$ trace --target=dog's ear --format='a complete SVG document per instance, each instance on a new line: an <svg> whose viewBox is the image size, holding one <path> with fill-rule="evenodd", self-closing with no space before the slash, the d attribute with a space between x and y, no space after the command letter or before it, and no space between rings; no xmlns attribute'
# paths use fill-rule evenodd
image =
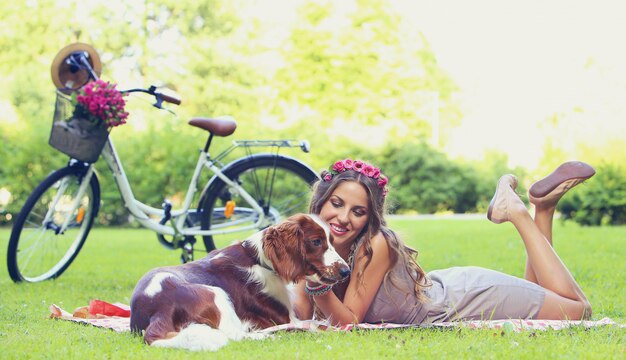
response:
<svg viewBox="0 0 626 360"><path fill-rule="evenodd" d="M290 218L283 222L266 230L263 243L263 249L278 275L285 280L290 282L299 280L304 277L306 256L306 248L303 229L298 221L294 221L295 219Z"/></svg>

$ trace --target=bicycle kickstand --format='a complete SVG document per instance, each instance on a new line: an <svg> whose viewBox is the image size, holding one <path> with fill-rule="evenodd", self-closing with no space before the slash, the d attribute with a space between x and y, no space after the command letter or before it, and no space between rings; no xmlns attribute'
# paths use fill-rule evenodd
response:
<svg viewBox="0 0 626 360"><path fill-rule="evenodd" d="M194 236L185 236L184 240L182 240L183 245L182 248L181 260L183 264L184 263L190 262L194 260L194 245L196 241Z"/></svg>
<svg viewBox="0 0 626 360"><path fill-rule="evenodd" d="M196 241L195 236L183 236L178 230L171 215L172 204L167 199L163 203L164 215L159 223L164 226L167 222L171 222L173 228L175 233L172 237L171 241L167 240L163 234L157 234L158 241L167 248L173 250L180 248L182 250L181 259L181 263L186 263L194 260L194 245Z"/></svg>

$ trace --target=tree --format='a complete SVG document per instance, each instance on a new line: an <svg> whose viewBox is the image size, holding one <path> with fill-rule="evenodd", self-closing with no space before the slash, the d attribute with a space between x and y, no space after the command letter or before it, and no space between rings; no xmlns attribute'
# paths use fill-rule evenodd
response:
<svg viewBox="0 0 626 360"><path fill-rule="evenodd" d="M274 75L275 93L273 112L278 119L303 129L314 129L318 134L309 134L322 143L326 137L343 143L345 134L363 144L381 147L385 142L429 137L431 132L430 116L433 105L437 107L444 123L457 123L460 116L452 101L452 95L456 88L455 84L436 63L436 59L424 37L403 27L402 19L385 0L359 0L354 2L306 1L299 9L297 22L281 53L284 64ZM424 95L437 94L439 105L434 104L431 96Z"/></svg>

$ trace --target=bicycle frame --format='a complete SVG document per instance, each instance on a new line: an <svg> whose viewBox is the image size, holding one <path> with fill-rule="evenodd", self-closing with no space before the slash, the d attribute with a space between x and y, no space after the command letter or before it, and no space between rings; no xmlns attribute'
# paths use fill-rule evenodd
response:
<svg viewBox="0 0 626 360"><path fill-rule="evenodd" d="M165 212L164 208L156 208L148 205L136 199L122 165L111 138L109 137L101 154L111 171L123 200L130 214L134 216L141 225L162 235L185 236L206 236L231 233L257 229L263 225L267 217L263 209L252 196L248 194L242 186L228 178L217 164L236 147L268 146L289 147L299 147L308 152L308 145L306 141L294 143L290 140L274 140L235 141L231 147L212 159L208 151L201 150L186 194L181 208L171 210L172 225L164 225L150 216L163 217ZM214 175L233 188L245 199L252 212L250 218L231 222L227 224L214 226L209 230L202 230L197 226L187 227L185 221L189 214L200 176L204 168L209 169ZM90 164L87 171L82 179L77 199L81 198L91 178L94 174L94 165ZM61 231L68 227L69 217L63 225ZM254 216L256 221L249 223ZM72 204L75 209L79 204Z"/></svg>

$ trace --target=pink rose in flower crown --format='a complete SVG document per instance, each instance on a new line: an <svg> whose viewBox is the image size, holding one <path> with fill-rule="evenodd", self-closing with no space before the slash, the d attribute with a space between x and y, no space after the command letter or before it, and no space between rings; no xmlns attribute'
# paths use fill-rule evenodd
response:
<svg viewBox="0 0 626 360"><path fill-rule="evenodd" d="M374 178L374 176L376 168L369 164L365 164L362 169L362 173L367 176L373 178Z"/></svg>
<svg viewBox="0 0 626 360"><path fill-rule="evenodd" d="M125 124L128 114L125 110L125 104L124 95L116 89L116 85L102 80L89 82L89 83L72 95L72 103L74 107L73 117L87 120L97 125L102 125L109 128Z"/></svg>
<svg viewBox="0 0 626 360"><path fill-rule="evenodd" d="M382 176L380 176L380 178L378 180L378 185L380 188L384 188L387 184L388 183L388 179L386 177Z"/></svg>
<svg viewBox="0 0 626 360"><path fill-rule="evenodd" d="M364 164L362 161L356 160L358 161L354 161L352 168L352 170L359 172L363 172L362 171Z"/></svg>
<svg viewBox="0 0 626 360"><path fill-rule="evenodd" d="M344 167L346 170L350 170L354 168L353 167L354 163L352 159L346 159L344 160L343 161Z"/></svg>
<svg viewBox="0 0 626 360"><path fill-rule="evenodd" d="M322 179L327 182L331 180L332 179L332 175L330 173L326 172L322 175Z"/></svg>
<svg viewBox="0 0 626 360"><path fill-rule="evenodd" d="M345 171L345 166L343 161L338 161L332 166L332 170L338 173Z"/></svg>

